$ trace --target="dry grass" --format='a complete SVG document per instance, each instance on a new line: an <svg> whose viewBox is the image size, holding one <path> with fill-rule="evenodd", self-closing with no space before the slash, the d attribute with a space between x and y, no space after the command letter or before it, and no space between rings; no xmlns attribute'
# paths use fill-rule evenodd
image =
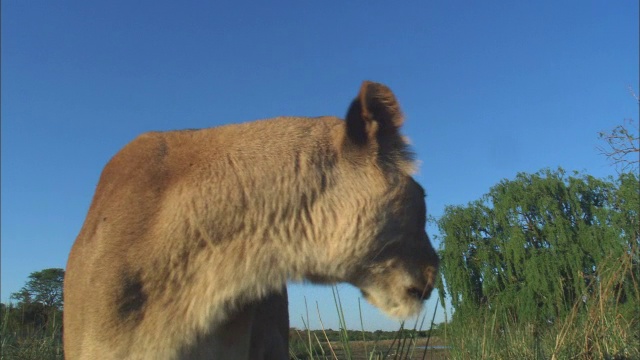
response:
<svg viewBox="0 0 640 360"><path fill-rule="evenodd" d="M465 322L464 326L450 329L447 335L450 340L450 358L455 359L584 359L640 359L640 295L637 266L637 249L620 258L610 259L600 265L599 281L593 283L589 297L576 301L565 318L550 324L517 324L496 311ZM632 291L624 293L620 284L631 284Z"/></svg>

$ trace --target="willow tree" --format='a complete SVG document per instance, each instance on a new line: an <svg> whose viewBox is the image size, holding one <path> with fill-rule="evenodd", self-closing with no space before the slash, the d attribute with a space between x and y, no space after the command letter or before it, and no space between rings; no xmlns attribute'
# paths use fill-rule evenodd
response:
<svg viewBox="0 0 640 360"><path fill-rule="evenodd" d="M591 176L576 174L569 176L560 168L556 171L547 170L532 174L521 173L513 180L503 180L480 199L465 206L449 206L438 222L441 239L441 270L440 295L448 294L455 310L454 320L498 309L510 319L516 321L551 322L566 315L574 305L591 297L603 263L632 254L637 265L640 239L638 217L640 206L638 177L634 174L622 174L616 181L597 179ZM636 291L638 285L625 282L619 291Z"/></svg>

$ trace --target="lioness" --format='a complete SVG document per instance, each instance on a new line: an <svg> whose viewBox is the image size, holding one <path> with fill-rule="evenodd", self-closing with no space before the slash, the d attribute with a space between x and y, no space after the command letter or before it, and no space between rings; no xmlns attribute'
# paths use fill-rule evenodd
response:
<svg viewBox="0 0 640 360"><path fill-rule="evenodd" d="M66 359L204 359L287 358L286 294L282 290L288 280L308 280L321 283L347 282L359 287L367 300L393 317L407 317L418 313L433 287L439 261L425 231L426 212L423 188L410 176L413 168L412 154L399 130L404 119L392 90L380 84L365 81L343 120L333 117L309 118L286 117L200 130L145 133L124 147L104 168L85 222L69 255L65 283L64 342Z"/></svg>

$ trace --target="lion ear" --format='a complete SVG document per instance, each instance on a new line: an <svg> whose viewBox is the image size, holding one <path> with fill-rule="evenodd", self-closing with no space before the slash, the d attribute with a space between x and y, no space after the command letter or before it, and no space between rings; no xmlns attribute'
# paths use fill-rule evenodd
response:
<svg viewBox="0 0 640 360"><path fill-rule="evenodd" d="M374 141L378 142L388 136L396 136L403 122L403 116L396 98L391 90L386 85L368 81L364 81L361 87L358 95L351 104L346 117L347 135L351 141L359 145L363 145L368 144Z"/></svg>

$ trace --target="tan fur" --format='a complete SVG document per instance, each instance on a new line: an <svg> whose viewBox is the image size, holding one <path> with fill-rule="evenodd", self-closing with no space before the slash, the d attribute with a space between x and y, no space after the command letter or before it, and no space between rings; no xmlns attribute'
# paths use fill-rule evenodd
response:
<svg viewBox="0 0 640 360"><path fill-rule="evenodd" d="M69 256L65 281L64 343L66 359L287 359L286 281L308 279L315 282L348 282L360 288L368 300L392 316L405 317L416 314L433 287L439 261L425 232L424 190L411 178L412 157L399 131L403 118L393 93L384 85L365 82L343 121L333 117L311 118L280 118L200 130L145 133L130 143L112 158L103 171L89 213Z"/></svg>

